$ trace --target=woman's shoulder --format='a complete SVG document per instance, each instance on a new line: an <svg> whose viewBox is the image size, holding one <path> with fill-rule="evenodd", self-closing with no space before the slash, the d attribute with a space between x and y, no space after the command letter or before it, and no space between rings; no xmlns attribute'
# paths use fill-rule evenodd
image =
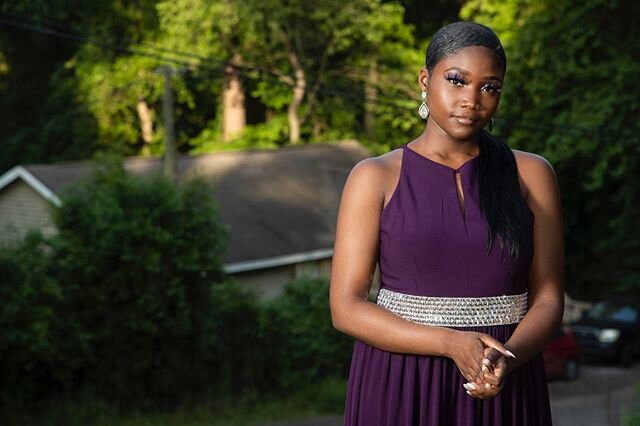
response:
<svg viewBox="0 0 640 426"><path fill-rule="evenodd" d="M396 174L399 170L403 153L402 152L402 148L398 148L378 156L370 157L359 161L353 168L350 175L350 178L380 181L388 179L390 175Z"/></svg>
<svg viewBox="0 0 640 426"><path fill-rule="evenodd" d="M515 157L521 184L525 197L534 189L547 187L555 183L555 172L552 165L546 158L539 154L512 149Z"/></svg>
<svg viewBox="0 0 640 426"><path fill-rule="evenodd" d="M514 154L519 173L524 176L534 175L542 173L543 174L553 173L553 167L547 159L541 155L534 153L513 149Z"/></svg>

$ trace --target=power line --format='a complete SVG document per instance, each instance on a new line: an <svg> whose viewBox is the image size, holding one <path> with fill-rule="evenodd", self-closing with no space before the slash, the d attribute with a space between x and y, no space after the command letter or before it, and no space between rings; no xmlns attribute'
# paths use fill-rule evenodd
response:
<svg viewBox="0 0 640 426"><path fill-rule="evenodd" d="M6 19L1 17L6 12L0 12L0 24L27 30L46 35L61 38L81 44L86 44L121 54L135 55L149 57L157 60L162 63L168 63L192 69L196 68L220 75L227 64L220 61L214 61L210 58L192 53L146 45L144 49L129 47L112 43L82 35L74 34L25 22L18 22ZM258 72L263 80L265 76L275 84L291 87L293 86L283 81L271 71L257 67L233 65L244 78L251 78L250 72ZM355 95L350 91L328 89L325 84L318 91L324 94L336 95L344 99L349 99L360 103L363 97ZM398 107L400 102L393 97L378 103L393 107ZM173 57L168 57L163 54L180 57L186 57L202 61L197 64ZM29 17L13 14L14 18L19 17L29 21L38 21ZM379 95L378 100L384 97ZM314 84L311 80L310 85Z"/></svg>
<svg viewBox="0 0 640 426"><path fill-rule="evenodd" d="M25 22L18 22L6 19L0 16L0 24L27 30L38 33L64 39L78 43L92 45L101 49L113 51L117 53L144 56L156 59L163 62L169 62L178 65L186 66L192 64L188 62L176 58L172 58L154 53L155 48L146 50L118 45L100 40L81 35L72 34L67 32L63 32L55 29L38 26ZM165 49L165 53L169 53L169 49ZM0 15L5 15L3 11Z"/></svg>
<svg viewBox="0 0 640 426"><path fill-rule="evenodd" d="M119 54L142 56L154 59L163 64L173 64L192 71L196 69L217 75L222 74L228 63L193 53L160 47L145 43L134 43L141 47L133 47L99 39L76 33L67 27L54 21L38 19L12 12L2 11L0 15L0 24L63 39L77 43L90 45ZM582 135L593 135L596 131L601 138L612 133L605 130L600 126L590 126L537 123L533 125L511 117L497 117L497 123L503 122L507 126L524 128L538 132L542 131L572 133ZM271 71L260 67L232 64L244 78L253 79L252 73L258 73L261 79L268 79L275 84L293 87ZM356 94L351 90L347 90L322 84L318 90L322 95L334 96L356 102L362 102L364 96ZM406 100L402 100L379 93L375 103L379 105L397 108L405 108ZM47 21L48 27L40 24Z"/></svg>

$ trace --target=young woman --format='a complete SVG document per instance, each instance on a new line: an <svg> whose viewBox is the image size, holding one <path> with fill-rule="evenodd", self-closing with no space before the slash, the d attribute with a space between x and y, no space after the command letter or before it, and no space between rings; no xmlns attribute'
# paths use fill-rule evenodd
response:
<svg viewBox="0 0 640 426"><path fill-rule="evenodd" d="M485 131L498 107L506 69L506 55L495 33L483 25L459 21L438 30L427 50L426 67L420 70L418 82L425 105L419 108L427 123L422 135L392 152L357 163L346 182L339 211L331 283L331 310L335 328L356 338L346 400L345 425L379 426L474 425L551 425L548 395L540 351L559 326L563 310L563 231L559 191L552 166L541 156L511 149ZM376 302L367 301L376 263L380 266L381 283Z"/></svg>

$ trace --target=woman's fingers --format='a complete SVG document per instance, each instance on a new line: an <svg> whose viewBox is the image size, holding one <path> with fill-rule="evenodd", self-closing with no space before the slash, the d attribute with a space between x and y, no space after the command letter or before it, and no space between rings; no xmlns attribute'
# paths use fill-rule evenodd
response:
<svg viewBox="0 0 640 426"><path fill-rule="evenodd" d="M501 388L503 384L505 378L506 372L506 358L502 355L494 364L492 371L488 372L488 371L484 373L483 380L484 382L490 385Z"/></svg>
<svg viewBox="0 0 640 426"><path fill-rule="evenodd" d="M482 360L483 365L491 366L495 364L500 358L504 356L502 353L497 350L493 348L487 347L486 349L485 347L483 362Z"/></svg>
<svg viewBox="0 0 640 426"><path fill-rule="evenodd" d="M473 332L467 332L463 331L458 334L459 338L452 342L452 352L451 357L454 361L463 377L469 382L481 382L483 373L482 364L482 360L486 346L480 338L481 334Z"/></svg>
<svg viewBox="0 0 640 426"><path fill-rule="evenodd" d="M480 399L491 399L498 395L502 390L504 377L506 373L506 356L513 357L513 354L504 347L501 343L489 336L480 334L478 337L485 347L481 361L480 359L481 373L481 377L477 380L464 384L465 391L469 396Z"/></svg>
<svg viewBox="0 0 640 426"><path fill-rule="evenodd" d="M480 335L480 339L483 343L486 346L494 349L506 356L515 359L516 357L512 352L505 348L503 344L498 341L490 336L486 335Z"/></svg>
<svg viewBox="0 0 640 426"><path fill-rule="evenodd" d="M501 385L502 381L502 377L492 374L486 374L483 378L483 382L492 385L497 386Z"/></svg>
<svg viewBox="0 0 640 426"><path fill-rule="evenodd" d="M503 386L503 381L497 377L493 376L494 377L485 377L481 383L468 383L462 384L467 394L475 398L484 399L489 399L494 397L499 394L502 390Z"/></svg>
<svg viewBox="0 0 640 426"><path fill-rule="evenodd" d="M465 384L465 390L468 395L474 398L481 399L489 399L493 398L499 394L502 390L501 386L492 385L488 383L479 387L479 386L471 384ZM472 385L474 386L468 386Z"/></svg>
<svg viewBox="0 0 640 426"><path fill-rule="evenodd" d="M464 363L467 367L464 371L463 375L468 382L463 385L467 394L473 398L484 399L491 399L498 395L502 390L504 377L506 374L506 357L515 358L515 355L505 348L504 345L492 337L484 334L479 333L475 335L484 348L481 355L477 358L468 359L465 355ZM480 371L476 371L478 367Z"/></svg>
<svg viewBox="0 0 640 426"><path fill-rule="evenodd" d="M514 356L499 341L488 335L480 333L470 332L461 332L459 342L463 343L455 346L461 348L456 351L452 357L466 381L465 389L472 397L482 397L487 393L488 397L492 397L496 395L496 387L500 387L500 381L503 374L503 370L498 371L497 379L495 369L498 362L506 356ZM490 382L484 379L490 375L494 375Z"/></svg>

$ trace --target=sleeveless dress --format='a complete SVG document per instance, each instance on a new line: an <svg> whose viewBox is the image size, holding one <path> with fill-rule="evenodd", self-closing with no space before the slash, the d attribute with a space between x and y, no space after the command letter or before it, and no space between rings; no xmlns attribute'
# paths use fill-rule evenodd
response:
<svg viewBox="0 0 640 426"><path fill-rule="evenodd" d="M533 252L532 239L533 214L529 209L526 226L528 238L522 243L519 259L514 264L507 250L502 250L498 241L487 255L486 250L488 227L479 207L478 172L480 157L471 158L456 170L419 154L404 144L399 181L390 200L381 213L379 259L381 289L416 296L472 298L523 294L527 291L528 273ZM473 426L545 426L552 425L547 385L541 353L507 375L502 392L495 399L481 400L467 395L463 385L466 381L451 358L386 352L356 339L348 382L345 415L345 426ZM505 343L516 328L516 324L451 328L483 332ZM464 213L459 200L456 185L456 173L460 175L464 204Z"/></svg>

